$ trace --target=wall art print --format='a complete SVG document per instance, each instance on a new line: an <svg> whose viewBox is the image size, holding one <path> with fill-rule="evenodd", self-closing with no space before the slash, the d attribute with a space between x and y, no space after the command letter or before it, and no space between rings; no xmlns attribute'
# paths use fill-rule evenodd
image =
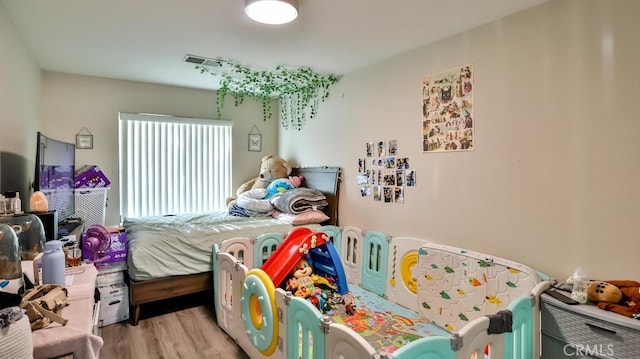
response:
<svg viewBox="0 0 640 359"><path fill-rule="evenodd" d="M468 151L474 149L473 137L474 132L473 93L473 65L469 64L442 72L424 77L422 83L423 114L422 119L422 144L423 152L445 152Z"/></svg>

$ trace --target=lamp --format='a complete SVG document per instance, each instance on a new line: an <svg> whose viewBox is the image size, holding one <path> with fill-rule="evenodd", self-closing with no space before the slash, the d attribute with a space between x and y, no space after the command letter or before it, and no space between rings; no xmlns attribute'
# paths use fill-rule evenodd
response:
<svg viewBox="0 0 640 359"><path fill-rule="evenodd" d="M267 24L272 24L274 25L287 23L292 21L298 16L298 5L297 0L245 0L245 12L247 16L255 21Z"/></svg>

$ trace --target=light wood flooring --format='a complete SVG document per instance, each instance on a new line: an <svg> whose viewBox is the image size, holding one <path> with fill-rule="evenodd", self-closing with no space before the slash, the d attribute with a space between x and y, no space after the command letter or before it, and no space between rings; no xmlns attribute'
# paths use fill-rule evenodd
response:
<svg viewBox="0 0 640 359"><path fill-rule="evenodd" d="M104 340L104 345L101 351L100 359L148 359L164 358L168 359L179 358L189 359L194 358L221 358L228 359L248 357L225 332L216 325L215 316L211 294L207 293L180 297L148 304L141 307L141 317L138 326L132 326L129 321L112 324L102 328L101 336Z"/></svg>

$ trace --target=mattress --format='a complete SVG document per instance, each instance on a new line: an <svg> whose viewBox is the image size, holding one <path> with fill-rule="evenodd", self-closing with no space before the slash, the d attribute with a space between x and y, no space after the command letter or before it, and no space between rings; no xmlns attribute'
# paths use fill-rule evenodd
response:
<svg viewBox="0 0 640 359"><path fill-rule="evenodd" d="M261 234L268 233L286 233L294 227L290 223L270 217L240 217L230 216L226 211L206 214L146 217L142 218L126 218L123 223L127 234L128 248L127 262L129 275L131 279L138 281L160 278L178 275L186 275L206 272L212 270L211 256L214 243L220 243L227 239L235 237L243 237L254 238Z"/></svg>

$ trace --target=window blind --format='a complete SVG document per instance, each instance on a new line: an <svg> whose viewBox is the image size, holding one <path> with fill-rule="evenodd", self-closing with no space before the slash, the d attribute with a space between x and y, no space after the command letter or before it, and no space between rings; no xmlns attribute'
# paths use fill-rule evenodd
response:
<svg viewBox="0 0 640 359"><path fill-rule="evenodd" d="M226 209L225 198L231 194L232 130L232 121L226 121L188 118L162 115L119 113L120 210L122 217L134 217L219 211Z"/></svg>

